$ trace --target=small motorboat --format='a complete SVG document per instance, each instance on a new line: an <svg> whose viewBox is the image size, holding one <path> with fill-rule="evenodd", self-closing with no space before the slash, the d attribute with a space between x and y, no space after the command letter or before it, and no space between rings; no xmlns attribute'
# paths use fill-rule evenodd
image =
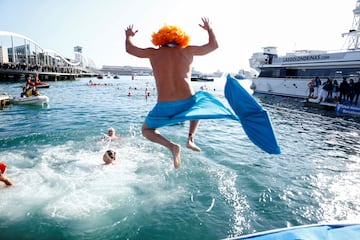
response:
<svg viewBox="0 0 360 240"><path fill-rule="evenodd" d="M12 98L10 102L14 104L21 104L38 105L45 105L49 103L49 97L48 97L44 95L38 95L38 96L20 97L16 97Z"/></svg>

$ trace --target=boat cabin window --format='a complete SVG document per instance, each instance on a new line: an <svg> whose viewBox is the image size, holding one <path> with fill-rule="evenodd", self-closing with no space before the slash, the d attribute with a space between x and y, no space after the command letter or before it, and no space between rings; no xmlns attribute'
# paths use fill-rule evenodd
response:
<svg viewBox="0 0 360 240"><path fill-rule="evenodd" d="M259 77L267 77L280 78L284 78L286 75L286 69L284 68L265 68L267 69L262 69L259 75Z"/></svg>
<svg viewBox="0 0 360 240"><path fill-rule="evenodd" d="M298 70L296 69L287 69L286 72L286 77L297 77L298 75Z"/></svg>
<svg viewBox="0 0 360 240"><path fill-rule="evenodd" d="M295 78L293 77L302 78L311 78L315 76L319 76L320 78L324 78L328 77L333 78L339 78L351 76L360 76L360 68L345 68L331 69L327 68L309 69L303 68L299 69L289 68L279 68L273 67L271 68L263 68L260 73L258 77L289 78Z"/></svg>

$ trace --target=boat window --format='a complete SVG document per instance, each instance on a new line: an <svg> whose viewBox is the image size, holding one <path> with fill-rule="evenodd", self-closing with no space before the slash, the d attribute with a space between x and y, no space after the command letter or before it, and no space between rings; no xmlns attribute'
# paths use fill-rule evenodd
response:
<svg viewBox="0 0 360 240"><path fill-rule="evenodd" d="M272 72L273 74L274 69L262 69L259 75L259 77L272 77Z"/></svg>
<svg viewBox="0 0 360 240"><path fill-rule="evenodd" d="M287 69L286 72L286 76L289 77L297 77L298 75L298 70L296 69Z"/></svg>
<svg viewBox="0 0 360 240"><path fill-rule="evenodd" d="M274 67L270 68L263 68L259 76L259 77L263 77L286 78L295 78L293 77L302 78L311 78L315 76L319 76L321 78L326 78L328 77L338 79L342 79L342 77L347 77L351 76L356 77L360 77L360 68L345 68L331 69L327 68L309 69L304 68L300 69L293 69L279 68Z"/></svg>

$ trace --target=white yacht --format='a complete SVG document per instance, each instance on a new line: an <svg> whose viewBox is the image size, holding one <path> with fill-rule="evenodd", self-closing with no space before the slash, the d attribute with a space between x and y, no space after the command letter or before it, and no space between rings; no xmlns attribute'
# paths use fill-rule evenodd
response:
<svg viewBox="0 0 360 240"><path fill-rule="evenodd" d="M288 53L284 56L278 56L276 47L265 47L263 52L259 53L254 53L249 60L250 67L259 72L258 76L252 79L253 83L252 87L255 93L260 93L283 96L303 98L307 98L309 94L309 90L307 85L311 79L318 77L323 81L328 78L335 79L340 83L344 77L358 79L360 75L360 0L357 0L356 7L353 11L354 15L354 19L352 28L349 32L342 34L346 38L347 48L346 50L334 52L326 51L305 50Z"/></svg>

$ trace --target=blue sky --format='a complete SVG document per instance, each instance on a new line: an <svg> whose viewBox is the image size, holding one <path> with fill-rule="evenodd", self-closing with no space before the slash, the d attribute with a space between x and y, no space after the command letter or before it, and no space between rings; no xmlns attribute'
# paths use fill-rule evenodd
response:
<svg viewBox="0 0 360 240"><path fill-rule="evenodd" d="M204 44L207 40L207 33L198 26L203 16L209 17L220 46L216 51L206 56L196 58L193 65L195 69L205 72L221 71L238 72L241 68L249 69L248 60L254 52L262 51L262 47L269 46L277 46L279 53L302 49L325 50L337 50L342 48L345 41L340 34L348 31L352 27L353 11L356 5L356 0L227 0L220 1L198 0L166 1L162 0L68 0L0 0L0 31L9 31L24 35L38 42L42 47L56 50L66 57L74 58L73 47L79 45L83 47L83 54L93 59L97 66L110 65L150 66L147 59L139 59L126 54L124 47L124 30L128 24L133 24L139 31L135 38L135 43L142 47L151 47L151 34L156 31L166 23L180 26L191 36L191 44Z"/></svg>

